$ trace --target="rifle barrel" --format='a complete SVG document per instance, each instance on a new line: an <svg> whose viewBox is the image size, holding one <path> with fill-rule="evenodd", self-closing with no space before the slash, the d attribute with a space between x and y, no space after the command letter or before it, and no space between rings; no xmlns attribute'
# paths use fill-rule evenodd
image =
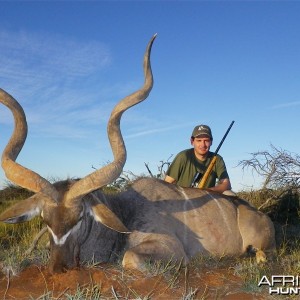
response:
<svg viewBox="0 0 300 300"><path fill-rule="evenodd" d="M228 134L231 129L231 128L233 125L235 121L232 121L230 125L222 139L215 152L215 154L217 154L222 145Z"/></svg>

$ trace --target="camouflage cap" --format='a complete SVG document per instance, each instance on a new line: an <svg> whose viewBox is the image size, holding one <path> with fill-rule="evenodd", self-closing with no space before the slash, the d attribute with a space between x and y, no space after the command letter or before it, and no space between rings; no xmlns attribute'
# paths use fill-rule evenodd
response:
<svg viewBox="0 0 300 300"><path fill-rule="evenodd" d="M213 139L211 130L209 126L205 125L197 125L194 129L192 133L192 137L199 137L206 136L210 138L211 140Z"/></svg>

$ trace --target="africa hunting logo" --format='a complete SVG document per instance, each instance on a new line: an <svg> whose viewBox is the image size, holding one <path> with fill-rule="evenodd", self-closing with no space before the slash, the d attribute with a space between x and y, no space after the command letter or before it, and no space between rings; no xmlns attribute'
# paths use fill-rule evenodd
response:
<svg viewBox="0 0 300 300"><path fill-rule="evenodd" d="M261 279L258 284L258 287L263 286L269 286L269 294L272 295L298 295L300 291L299 282L300 282L299 277L300 279L299 275L295 276L291 275L272 275L269 279L265 274Z"/></svg>

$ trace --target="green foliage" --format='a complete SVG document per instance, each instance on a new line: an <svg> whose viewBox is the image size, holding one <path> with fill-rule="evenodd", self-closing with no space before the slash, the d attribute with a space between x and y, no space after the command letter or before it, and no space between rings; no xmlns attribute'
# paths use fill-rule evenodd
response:
<svg viewBox="0 0 300 300"><path fill-rule="evenodd" d="M269 215L273 221L278 222L282 224L299 224L300 202L300 192L294 189L286 188L275 189L271 189L263 188L265 189L246 191L242 191L238 193L239 197L246 200L263 212Z"/></svg>
<svg viewBox="0 0 300 300"><path fill-rule="evenodd" d="M269 215L271 219L280 223L283 224L300 225L300 194L293 191L289 190L279 199L272 205L269 206Z"/></svg>

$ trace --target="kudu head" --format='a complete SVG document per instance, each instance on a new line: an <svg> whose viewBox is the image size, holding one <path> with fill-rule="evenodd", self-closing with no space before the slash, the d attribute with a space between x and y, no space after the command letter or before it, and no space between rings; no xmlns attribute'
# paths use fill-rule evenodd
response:
<svg viewBox="0 0 300 300"><path fill-rule="evenodd" d="M148 45L144 57L144 74L145 80L142 88L121 100L112 111L107 128L108 136L114 157L112 162L79 180L67 180L53 184L35 172L22 166L15 161L25 142L27 134L27 124L25 115L21 105L10 95L0 88L0 102L10 109L14 117L15 125L13 133L2 155L2 166L8 179L14 183L35 193L32 197L18 203L0 215L0 221L8 223L17 223L27 221L38 215L42 217L48 228L50 240L50 258L49 267L52 272L58 272L66 268L75 266L79 263L77 257L80 250L76 238L80 236L80 227L85 213L91 216L97 221L114 230L121 232L129 232L113 212L99 200L95 201L92 199L89 211L84 211L85 200L92 198L86 195L116 180L121 173L126 160L126 150L120 129L120 122L123 112L147 98L153 86L153 79L150 61L151 48L156 35L154 35Z"/></svg>

